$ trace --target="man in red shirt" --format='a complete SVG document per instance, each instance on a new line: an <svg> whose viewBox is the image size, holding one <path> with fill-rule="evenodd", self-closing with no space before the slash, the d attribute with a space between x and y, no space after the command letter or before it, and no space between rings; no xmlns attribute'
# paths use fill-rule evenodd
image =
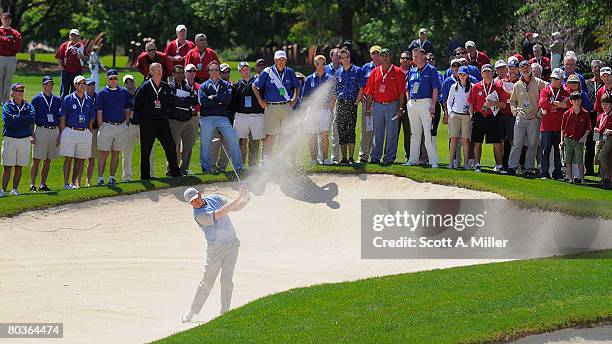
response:
<svg viewBox="0 0 612 344"><path fill-rule="evenodd" d="M185 25L181 24L176 27L177 38L169 42L166 47L164 52L168 58L172 61L172 68L176 65L185 65L185 57L191 49L195 48L195 44L191 41L186 39L187 33L187 29Z"/></svg>
<svg viewBox="0 0 612 344"><path fill-rule="evenodd" d="M467 41L465 44L465 48L467 51L466 57L471 64L477 66L480 70L484 64L490 64L490 58L485 52L476 50L476 46L474 41Z"/></svg>
<svg viewBox="0 0 612 344"><path fill-rule="evenodd" d="M551 60L547 57L542 55L542 46L539 44L535 44L533 47L533 51L534 57L529 60L530 64L537 63L542 66L543 71L542 75L542 79L549 82L551 70Z"/></svg>
<svg viewBox="0 0 612 344"><path fill-rule="evenodd" d="M612 95L612 69L609 67L602 67L600 70L600 76L605 86L599 88L597 92L596 92L594 104L594 109L598 114L602 114L604 111L601 102L604 96L608 96Z"/></svg>
<svg viewBox="0 0 612 344"><path fill-rule="evenodd" d="M195 81L201 84L205 82L209 77L207 69L208 64L213 61L221 62L215 52L207 46L207 39L206 34L200 33L195 36L195 42L196 48L192 49L187 53L186 58L186 64L192 64L196 66L197 70L195 78Z"/></svg>
<svg viewBox="0 0 612 344"><path fill-rule="evenodd" d="M594 130L598 138L597 147L596 160L599 161L601 180L601 185L605 187L609 187L612 176L612 169L610 168L612 164L612 95L605 95L600 101L603 111L604 112L598 116Z"/></svg>
<svg viewBox="0 0 612 344"><path fill-rule="evenodd" d="M405 116L404 109L406 102L406 79L402 69L392 64L392 58L388 49L381 49L380 53L381 61L381 65L373 69L366 84L365 92L367 96L366 105L366 114L372 113L373 118L374 140L373 146L371 152L371 160L376 161L381 161L386 136L386 143L383 164L392 164L395 160L397 151L398 135L398 123L401 117Z"/></svg>
<svg viewBox="0 0 612 344"><path fill-rule="evenodd" d="M69 41L62 43L55 54L61 73L60 97L63 98L75 90L75 86L73 82L74 78L78 75L82 75L82 65L81 61L86 59L87 54L84 45L80 41L80 32L76 29L71 29L69 33Z"/></svg>
<svg viewBox="0 0 612 344"><path fill-rule="evenodd" d="M16 67L16 54L22 49L22 38L20 32L12 28L11 29L12 17L10 12L6 12L1 15L2 26L0 29L0 104L10 99L11 86L13 77Z"/></svg>
<svg viewBox="0 0 612 344"><path fill-rule="evenodd" d="M574 183L572 164L577 164L580 175L580 182L584 184L584 165L583 160L584 146L591 129L591 123L588 111L582 108L582 94L579 90L571 93L569 97L572 107L563 114L561 126L561 139L560 148L565 148L565 161L567 168L567 179L570 183Z"/></svg>
<svg viewBox="0 0 612 344"><path fill-rule="evenodd" d="M145 46L145 51L138 56L137 61L135 67L144 76L144 80L150 79L150 74L149 69L150 65L157 62L161 65L163 70L162 75L162 80L166 80L173 75L172 68L173 65L172 62L165 53L157 51L155 42L148 42Z"/></svg>
<svg viewBox="0 0 612 344"><path fill-rule="evenodd" d="M467 100L469 107L469 112L472 117L472 126L471 141L474 145L475 172L481 172L480 162L482 153L482 145L486 135L486 142L494 145L494 154L496 162L495 171L502 172L503 145L502 142L503 135L502 130L502 119L498 109L502 109L507 106L507 96L502 86L494 82L493 77L493 67L489 64L484 64L481 70L483 80L475 84L471 89Z"/></svg>
<svg viewBox="0 0 612 344"><path fill-rule="evenodd" d="M562 178L560 154L559 145L561 141L561 125L563 113L569 107L568 102L569 93L563 86L562 81L564 71L557 67L551 74L551 83L540 92L539 106L542 110L542 114L540 127L542 156L541 169L541 175L542 179L550 179L550 156L551 148L554 152L554 169L552 177L557 180Z"/></svg>

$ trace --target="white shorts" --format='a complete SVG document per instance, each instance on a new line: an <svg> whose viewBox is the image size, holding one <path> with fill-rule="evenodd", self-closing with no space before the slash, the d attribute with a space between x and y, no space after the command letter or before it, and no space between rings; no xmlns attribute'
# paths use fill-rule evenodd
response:
<svg viewBox="0 0 612 344"><path fill-rule="evenodd" d="M250 132L253 140L260 140L266 137L265 119L263 113L248 114L240 113L236 113L233 126L238 138L247 139Z"/></svg>
<svg viewBox="0 0 612 344"><path fill-rule="evenodd" d="M57 141L57 137L59 134L59 128L51 129L36 126L35 133L36 140L33 146L32 157L39 160L55 159L59 157L59 147L56 145Z"/></svg>
<svg viewBox="0 0 612 344"><path fill-rule="evenodd" d="M30 162L30 150L31 148L30 137L22 138L3 137L2 141L1 158L3 166L28 166Z"/></svg>
<svg viewBox="0 0 612 344"><path fill-rule="evenodd" d="M62 132L60 144L60 156L69 157L80 159L88 159L91 157L92 133L87 129L80 131L66 127Z"/></svg>
<svg viewBox="0 0 612 344"><path fill-rule="evenodd" d="M324 132L329 131L332 116L332 112L328 109L324 109L308 108L308 112L306 118L306 122L304 127L307 134L315 135Z"/></svg>
<svg viewBox="0 0 612 344"><path fill-rule="evenodd" d="M123 151L127 142L128 136L128 127L125 123L118 125L116 125L104 122L98 130L97 137L97 149L100 151L110 152L111 151Z"/></svg>

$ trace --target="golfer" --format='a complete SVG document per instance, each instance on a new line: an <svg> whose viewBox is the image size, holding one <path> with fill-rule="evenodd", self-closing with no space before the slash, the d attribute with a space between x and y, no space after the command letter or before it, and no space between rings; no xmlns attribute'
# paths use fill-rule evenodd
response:
<svg viewBox="0 0 612 344"><path fill-rule="evenodd" d="M204 197L194 188L187 188L184 193L185 200L193 206L194 218L204 233L207 241L207 255L204 276L200 282L191 306L183 316L181 321L186 322L191 321L193 315L199 313L211 291L218 274L221 270L220 282L221 286L221 315L229 310L234 285L232 280L240 243L238 239L233 225L227 213L239 211L248 203L249 193L246 187L242 185L239 196L230 202L216 193Z"/></svg>

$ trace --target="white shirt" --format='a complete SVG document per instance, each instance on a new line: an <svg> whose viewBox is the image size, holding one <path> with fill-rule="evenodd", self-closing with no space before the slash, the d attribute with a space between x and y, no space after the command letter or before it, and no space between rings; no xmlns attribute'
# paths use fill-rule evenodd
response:
<svg viewBox="0 0 612 344"><path fill-rule="evenodd" d="M449 91L449 95L447 99L447 108L449 112L454 112L460 114L467 114L469 107L467 100L469 92L465 92L465 88L458 82L451 86Z"/></svg>

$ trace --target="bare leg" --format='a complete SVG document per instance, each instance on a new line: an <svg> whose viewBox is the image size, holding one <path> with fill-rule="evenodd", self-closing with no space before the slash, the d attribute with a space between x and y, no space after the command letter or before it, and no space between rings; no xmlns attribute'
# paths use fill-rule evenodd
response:
<svg viewBox="0 0 612 344"><path fill-rule="evenodd" d="M41 185L47 185L47 180L50 169L51 163L51 159L46 159L43 163L41 174Z"/></svg>
<svg viewBox="0 0 612 344"><path fill-rule="evenodd" d="M325 131L321 133L321 152L324 160L328 159L329 143L329 132L327 131Z"/></svg>
<svg viewBox="0 0 612 344"><path fill-rule="evenodd" d="M31 185L36 185L36 180L38 172L38 169L40 161L39 159L33 158L32 164L30 169L31 177Z"/></svg>
<svg viewBox="0 0 612 344"><path fill-rule="evenodd" d="M495 143L494 146L494 153L496 164L497 165L502 165L503 156L504 148L504 144L502 143ZM480 158L479 156L479 160L480 162Z"/></svg>
<svg viewBox="0 0 612 344"><path fill-rule="evenodd" d="M88 159L88 163L86 177L86 182L89 186L91 183L91 179L93 175L95 164L95 157L92 157Z"/></svg>
<svg viewBox="0 0 612 344"><path fill-rule="evenodd" d="M98 164L98 176L99 178L103 178L104 176L106 160L109 154L109 152L107 151L99 151Z"/></svg>
<svg viewBox="0 0 612 344"><path fill-rule="evenodd" d="M318 153L317 144L317 136L315 135L309 135L308 140L309 138L309 142L310 154L311 160L316 161L317 157L317 151Z"/></svg>
<svg viewBox="0 0 612 344"><path fill-rule="evenodd" d="M117 170L119 162L119 155L120 151L112 151L111 154L110 171L110 175L115 176L115 174Z"/></svg>
<svg viewBox="0 0 612 344"><path fill-rule="evenodd" d="M21 177L22 173L22 166L15 166L15 169L13 177L13 189L17 189L20 182Z"/></svg>
<svg viewBox="0 0 612 344"><path fill-rule="evenodd" d="M450 154L450 164L452 167L454 163L454 159L456 156L456 149L457 145L456 145L458 138L456 137L451 137L450 140L450 146L449 150Z"/></svg>
<svg viewBox="0 0 612 344"><path fill-rule="evenodd" d="M463 146L464 162L464 166L469 166L470 147L471 147L469 139L462 139L463 141Z"/></svg>
<svg viewBox="0 0 612 344"><path fill-rule="evenodd" d="M6 191L8 186L9 181L12 169L12 166L4 166L3 172L2 183L2 190Z"/></svg>
<svg viewBox="0 0 612 344"><path fill-rule="evenodd" d="M474 143L474 160L476 164L480 164L481 157L482 151L482 143Z"/></svg>
<svg viewBox="0 0 612 344"><path fill-rule="evenodd" d="M71 165L73 158L69 157L65 157L63 169L64 177L64 184L67 185L69 184L69 180L70 174Z"/></svg>

